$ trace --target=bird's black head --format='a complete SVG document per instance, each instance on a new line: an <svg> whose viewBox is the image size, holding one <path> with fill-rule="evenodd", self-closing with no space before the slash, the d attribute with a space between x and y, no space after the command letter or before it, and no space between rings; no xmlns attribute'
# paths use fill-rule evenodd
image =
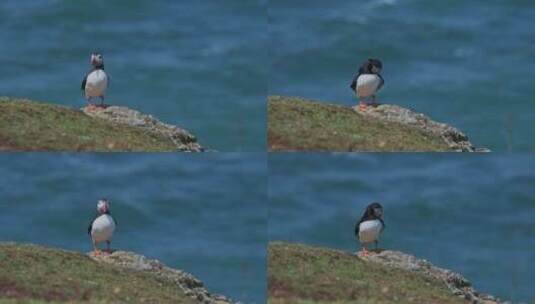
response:
<svg viewBox="0 0 535 304"><path fill-rule="evenodd" d="M369 204L366 208L364 216L367 219L382 219L383 215L383 208L380 203L376 202L372 202L374 203Z"/></svg>
<svg viewBox="0 0 535 304"><path fill-rule="evenodd" d="M361 65L360 69L360 73L363 74L378 74L381 72L382 68L382 62L378 59L373 58L369 58Z"/></svg>

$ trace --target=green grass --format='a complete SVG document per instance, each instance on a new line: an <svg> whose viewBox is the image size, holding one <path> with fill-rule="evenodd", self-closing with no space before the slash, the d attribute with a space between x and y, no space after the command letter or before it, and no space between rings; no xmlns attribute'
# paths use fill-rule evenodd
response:
<svg viewBox="0 0 535 304"><path fill-rule="evenodd" d="M197 303L190 299L174 284L146 273L139 272L101 264L80 253L66 251L31 245L24 245L1 243L0 248L0 303L42 303L46 302L97 303Z"/></svg>
<svg viewBox="0 0 535 304"><path fill-rule="evenodd" d="M451 294L443 283L405 270L390 268L369 262L364 262L356 256L349 253L324 248L312 247L303 245L274 242L268 246L268 303L276 304L297 303L303 304L322 303L337 303L360 304L407 303L421 304L438 303L449 304L466 302Z"/></svg>
<svg viewBox="0 0 535 304"><path fill-rule="evenodd" d="M90 117L79 110L51 104L41 103L23 99L16 99L5 97L0 97L0 150L23 151L173 151L177 149L171 140L159 134L148 132L136 127L115 125L107 121Z"/></svg>
<svg viewBox="0 0 535 304"><path fill-rule="evenodd" d="M417 128L397 123L389 122L361 115L350 108L326 103L318 102L293 97L272 96L268 98L268 143L270 151L449 151L448 145L440 137Z"/></svg>

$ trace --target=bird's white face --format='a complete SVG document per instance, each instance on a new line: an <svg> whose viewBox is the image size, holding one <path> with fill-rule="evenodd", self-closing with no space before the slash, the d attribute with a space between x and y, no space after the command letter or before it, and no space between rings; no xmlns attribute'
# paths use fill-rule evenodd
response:
<svg viewBox="0 0 535 304"><path fill-rule="evenodd" d="M101 214L103 214L109 211L109 205L107 201L105 200L99 200L97 204L97 211Z"/></svg>
<svg viewBox="0 0 535 304"><path fill-rule="evenodd" d="M101 54L97 53L93 53L92 55L91 53L91 64L94 66L99 66L103 64L103 56Z"/></svg>

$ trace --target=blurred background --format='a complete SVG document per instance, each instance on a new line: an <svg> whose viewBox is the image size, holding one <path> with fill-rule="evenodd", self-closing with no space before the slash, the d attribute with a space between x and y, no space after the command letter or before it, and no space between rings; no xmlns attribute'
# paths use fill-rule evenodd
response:
<svg viewBox="0 0 535 304"><path fill-rule="evenodd" d="M472 282L477 290L517 303L535 301L533 286L535 279L535 170L535 155L521 155L489 154L476 156L461 154L397 154L272 154L269 157L269 239L296 242L329 247L354 252L358 249L353 228L370 202L379 201L384 207L386 229L379 244L381 248L403 251L428 260L434 264L460 273Z"/></svg>
<svg viewBox="0 0 535 304"><path fill-rule="evenodd" d="M271 0L269 5L271 61L269 94L299 96L352 106L357 102L349 86L352 77L366 57L382 58L385 87L378 97L380 102L395 104L422 112L436 120L448 123L466 132L474 145L489 148L495 151L535 151L532 131L535 127L535 112L533 106L535 67L535 37L532 26L535 15L535 2L527 0L503 1L499 0L449 1L403 0L366 0L356 1L334 0L291 1Z"/></svg>
<svg viewBox="0 0 535 304"><path fill-rule="evenodd" d="M29 1L5 0L0 2L0 64L2 68L0 79L0 95L22 97L80 108L86 104L81 94L81 82L89 68L90 53L96 50L104 55L106 70L111 79L106 101L110 104L127 106L157 117L165 122L177 125L195 134L204 147L221 151L265 151L265 102L268 69L266 0L243 1L239 0L217 1L178 1L164 0L150 1L128 0L96 1L41 0Z"/></svg>
<svg viewBox="0 0 535 304"><path fill-rule="evenodd" d="M266 194L267 173L265 155L251 153L205 154L201 155L185 154L49 154L17 153L13 154L0 154L0 241L28 242L83 252L93 250L86 229L95 215L97 199L104 197L109 198L112 215L116 218L118 226L112 242L112 249L131 251L159 260L171 267L181 269L198 277L211 293L219 293L245 303L264 303L266 280L267 205Z"/></svg>

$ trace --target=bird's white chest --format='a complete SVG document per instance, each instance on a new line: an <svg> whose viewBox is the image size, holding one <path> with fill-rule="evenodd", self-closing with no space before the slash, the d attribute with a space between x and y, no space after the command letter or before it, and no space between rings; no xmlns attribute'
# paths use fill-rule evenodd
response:
<svg viewBox="0 0 535 304"><path fill-rule="evenodd" d="M108 85L108 78L104 70L99 69L92 72L87 76L85 90L86 97L97 97L104 96Z"/></svg>
<svg viewBox="0 0 535 304"><path fill-rule="evenodd" d="M358 97L368 97L373 95L377 92L379 87L381 83L381 79L378 75L372 74L361 74L357 79L357 83L356 88Z"/></svg>
<svg viewBox="0 0 535 304"><path fill-rule="evenodd" d="M94 220L92 224L91 236L96 242L100 242L110 240L112 236L115 229L115 223L112 217L107 214L103 214Z"/></svg>
<svg viewBox="0 0 535 304"><path fill-rule="evenodd" d="M370 243L374 242L378 239L383 227L381 221L377 220L369 220L361 223L360 222L359 229L359 239L361 243Z"/></svg>

